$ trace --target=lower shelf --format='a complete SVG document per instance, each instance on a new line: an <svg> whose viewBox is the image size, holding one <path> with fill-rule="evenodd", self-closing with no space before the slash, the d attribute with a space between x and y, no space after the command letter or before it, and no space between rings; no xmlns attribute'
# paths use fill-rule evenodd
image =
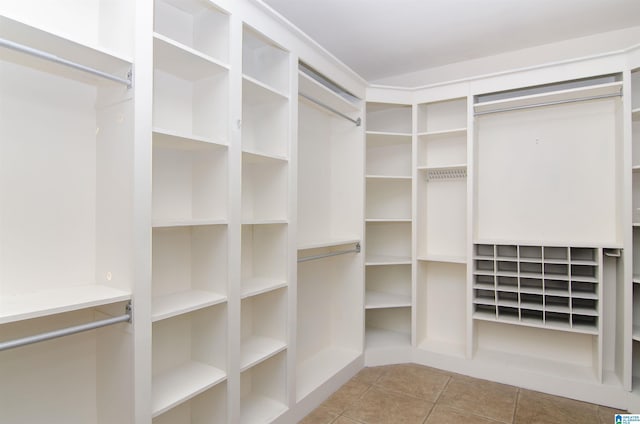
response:
<svg viewBox="0 0 640 424"><path fill-rule="evenodd" d="M198 290L191 290L162 296L154 297L152 301L152 321L157 321L175 316L181 314L190 312L207 307L212 306L225 301L226 297L216 293Z"/></svg>
<svg viewBox="0 0 640 424"><path fill-rule="evenodd" d="M169 371L154 378L152 385L152 415L155 417L180 404L192 398L226 379L226 374L222 370L199 362L189 362L178 368Z"/></svg>
<svg viewBox="0 0 640 424"><path fill-rule="evenodd" d="M330 347L319 352L299 364L297 368L297 401L299 401L312 392L334 375L360 356L359 352L352 350L334 347Z"/></svg>
<svg viewBox="0 0 640 424"><path fill-rule="evenodd" d="M241 409L240 424L250 424L269 423L281 415L287 410L287 406L285 404L271 398L265 396L255 395L251 395L241 398Z"/></svg>
<svg viewBox="0 0 640 424"><path fill-rule="evenodd" d="M411 347L411 337L409 333L400 332L376 328L367 328L365 336L366 340L366 349L372 349L406 347Z"/></svg>

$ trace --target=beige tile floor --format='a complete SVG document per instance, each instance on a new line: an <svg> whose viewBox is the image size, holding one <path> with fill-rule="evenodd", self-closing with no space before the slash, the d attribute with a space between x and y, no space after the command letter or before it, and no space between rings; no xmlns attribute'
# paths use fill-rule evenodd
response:
<svg viewBox="0 0 640 424"><path fill-rule="evenodd" d="M450 424L456 423L499 424L614 424L614 413L623 412L614 409L468 377L414 364L403 364L380 367L365 368L301 421L301 424Z"/></svg>

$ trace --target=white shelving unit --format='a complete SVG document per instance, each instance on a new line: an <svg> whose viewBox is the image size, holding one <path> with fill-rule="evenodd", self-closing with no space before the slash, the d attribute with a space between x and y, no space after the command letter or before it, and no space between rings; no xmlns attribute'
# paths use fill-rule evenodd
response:
<svg viewBox="0 0 640 424"><path fill-rule="evenodd" d="M151 412L154 422L223 422L227 415L227 353L229 233L228 225L229 191L228 105L229 99L229 16L211 3L198 0L154 0L153 64L152 211L152 286L151 290L152 350L152 399Z"/></svg>
<svg viewBox="0 0 640 424"><path fill-rule="evenodd" d="M330 380L361 361L363 337L362 291L363 283L363 255L352 250L362 241L363 206L363 128L322 106L328 106L353 120L361 117L362 103L301 64L298 76L298 186L297 191L298 219L297 224L298 252L296 303L296 362L295 366L296 402L310 402L310 395L327 385Z"/></svg>
<svg viewBox="0 0 640 424"><path fill-rule="evenodd" d="M639 387L640 369L640 265L640 212L640 159L640 69L635 69L630 75L632 120L631 127L632 179L631 193L632 217L631 240L632 251L631 255L632 263L631 267L632 271L631 296L632 324L631 359L631 385L632 393L637 396Z"/></svg>
<svg viewBox="0 0 640 424"><path fill-rule="evenodd" d="M412 269L412 190L413 186L412 171L412 106L405 104L369 102L367 106L366 159L366 275L365 307L366 315L366 350L370 361L383 360L374 358L394 349L405 349L411 347Z"/></svg>
<svg viewBox="0 0 640 424"><path fill-rule="evenodd" d="M241 413L239 422L248 424L262 422L272 422L287 411L286 390L286 353L282 352L242 372L240 377L241 389L240 409Z"/></svg>
<svg viewBox="0 0 640 424"><path fill-rule="evenodd" d="M446 357L464 357L466 353L467 333L466 325L467 203L467 98L455 98L417 104L415 114L415 201L417 216L414 224L416 253L415 274L415 317L416 345L421 353L442 355Z"/></svg>

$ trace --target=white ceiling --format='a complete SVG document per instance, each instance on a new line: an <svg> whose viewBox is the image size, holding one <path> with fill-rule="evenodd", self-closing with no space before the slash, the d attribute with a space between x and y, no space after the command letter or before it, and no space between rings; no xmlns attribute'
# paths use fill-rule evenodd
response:
<svg viewBox="0 0 640 424"><path fill-rule="evenodd" d="M598 33L640 25L640 0L263 0L368 81L443 65Z"/></svg>

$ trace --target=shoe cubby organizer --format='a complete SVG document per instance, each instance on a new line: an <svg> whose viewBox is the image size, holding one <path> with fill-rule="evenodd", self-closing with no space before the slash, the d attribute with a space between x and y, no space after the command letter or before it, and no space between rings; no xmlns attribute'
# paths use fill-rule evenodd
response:
<svg viewBox="0 0 640 424"><path fill-rule="evenodd" d="M598 334L601 303L601 256L599 248L575 247L475 244L474 248L473 289L473 319L478 320L486 320L563 330L594 335Z"/></svg>

